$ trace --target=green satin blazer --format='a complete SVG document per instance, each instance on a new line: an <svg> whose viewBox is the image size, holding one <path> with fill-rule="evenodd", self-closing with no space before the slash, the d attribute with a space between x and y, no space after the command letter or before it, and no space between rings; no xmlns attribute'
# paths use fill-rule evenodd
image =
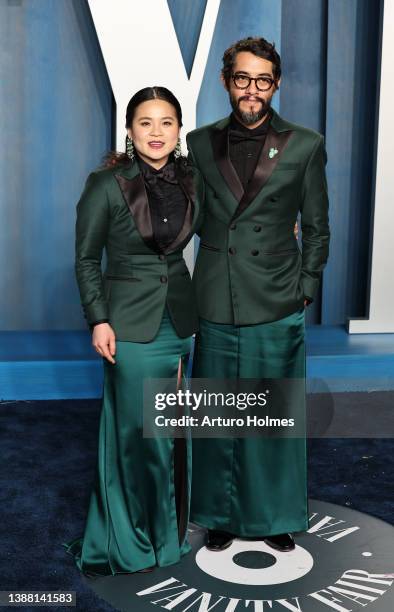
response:
<svg viewBox="0 0 394 612"><path fill-rule="evenodd" d="M188 201L184 225L176 238L162 253L158 250L154 239L147 195L138 164L134 161L126 166L103 169L90 174L77 207L76 236L76 274L82 305L88 324L107 318L114 331L118 341L148 342L154 338L159 328L166 303L172 320L179 337L187 337L198 329L198 318L195 298L190 275L181 251L190 240L200 224L204 185L197 170L189 167L189 173L177 172L177 177ZM102 273L101 262L104 250L106 254L106 270Z"/></svg>
<svg viewBox="0 0 394 612"><path fill-rule="evenodd" d="M327 261L329 245L328 201L325 171L326 155L322 136L317 132L286 121L273 111L266 139L246 193L229 158L228 126L230 117L188 133L187 140L190 157L203 176L205 183L205 204L200 246L193 277L200 316L213 322L244 325L274 321L293 313L303 307L305 297L314 298L318 289L321 273ZM299 211L301 215L302 252L293 233Z"/></svg>

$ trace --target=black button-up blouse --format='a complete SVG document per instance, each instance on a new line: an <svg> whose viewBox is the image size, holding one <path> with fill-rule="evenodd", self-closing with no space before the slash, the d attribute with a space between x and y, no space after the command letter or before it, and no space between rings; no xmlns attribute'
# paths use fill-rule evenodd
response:
<svg viewBox="0 0 394 612"><path fill-rule="evenodd" d="M178 235L184 223L187 207L187 198L180 185L176 176L175 163L171 158L161 169L157 170L138 156L137 159L144 181L147 193L152 223L153 235L160 251L168 246Z"/></svg>

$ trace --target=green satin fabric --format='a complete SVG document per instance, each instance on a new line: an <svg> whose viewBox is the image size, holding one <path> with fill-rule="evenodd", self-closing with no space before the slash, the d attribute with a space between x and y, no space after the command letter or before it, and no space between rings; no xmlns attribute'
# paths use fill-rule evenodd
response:
<svg viewBox="0 0 394 612"><path fill-rule="evenodd" d="M191 460L190 440L155 439L143 438L143 378L172 378L176 381L180 356L186 361L190 352L191 338L178 338L167 312L165 311L157 337L149 343L116 342L116 366L104 361L104 391L100 425L96 484L92 493L83 537L66 544L68 552L74 555L78 568L85 573L95 575L107 575L134 572L153 565L166 566L178 562L181 556L191 549L186 537L186 529L189 511Z"/></svg>
<svg viewBox="0 0 394 612"><path fill-rule="evenodd" d="M191 521L209 528L222 530L246 537L263 536L302 531L308 528L306 467L306 439L264 439L260 438L226 439L195 439L193 441L193 471L191 513ZM194 357L193 376L199 378L305 378L304 308L276 322L245 326L212 323L201 319ZM302 393L302 406L297 406L303 415L305 411L305 393Z"/></svg>

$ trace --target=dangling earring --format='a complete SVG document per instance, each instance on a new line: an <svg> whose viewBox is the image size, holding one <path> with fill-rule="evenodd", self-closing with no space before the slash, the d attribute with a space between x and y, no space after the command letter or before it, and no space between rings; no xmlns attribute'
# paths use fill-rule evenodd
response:
<svg viewBox="0 0 394 612"><path fill-rule="evenodd" d="M132 162L133 161L135 157L134 153L134 149L133 142L127 134L126 139L126 153Z"/></svg>
<svg viewBox="0 0 394 612"><path fill-rule="evenodd" d="M173 153L174 154L174 158L177 159L181 157L182 155L181 145L181 141L179 137L177 143Z"/></svg>

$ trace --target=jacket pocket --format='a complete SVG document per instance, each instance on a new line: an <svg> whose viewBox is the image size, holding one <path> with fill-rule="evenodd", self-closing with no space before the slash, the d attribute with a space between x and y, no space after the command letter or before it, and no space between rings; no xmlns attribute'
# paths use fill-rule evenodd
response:
<svg viewBox="0 0 394 612"><path fill-rule="evenodd" d="M285 250L270 252L262 252L263 255L277 255L294 254L299 253L299 250L297 249L289 249Z"/></svg>
<svg viewBox="0 0 394 612"><path fill-rule="evenodd" d="M216 247L214 247L205 243L201 242L200 243L200 247L204 249L213 251L218 252L220 252L220 249Z"/></svg>
<svg viewBox="0 0 394 612"><path fill-rule="evenodd" d="M111 280L123 281L130 282L141 282L141 279L130 276L107 275L106 275L106 279Z"/></svg>

